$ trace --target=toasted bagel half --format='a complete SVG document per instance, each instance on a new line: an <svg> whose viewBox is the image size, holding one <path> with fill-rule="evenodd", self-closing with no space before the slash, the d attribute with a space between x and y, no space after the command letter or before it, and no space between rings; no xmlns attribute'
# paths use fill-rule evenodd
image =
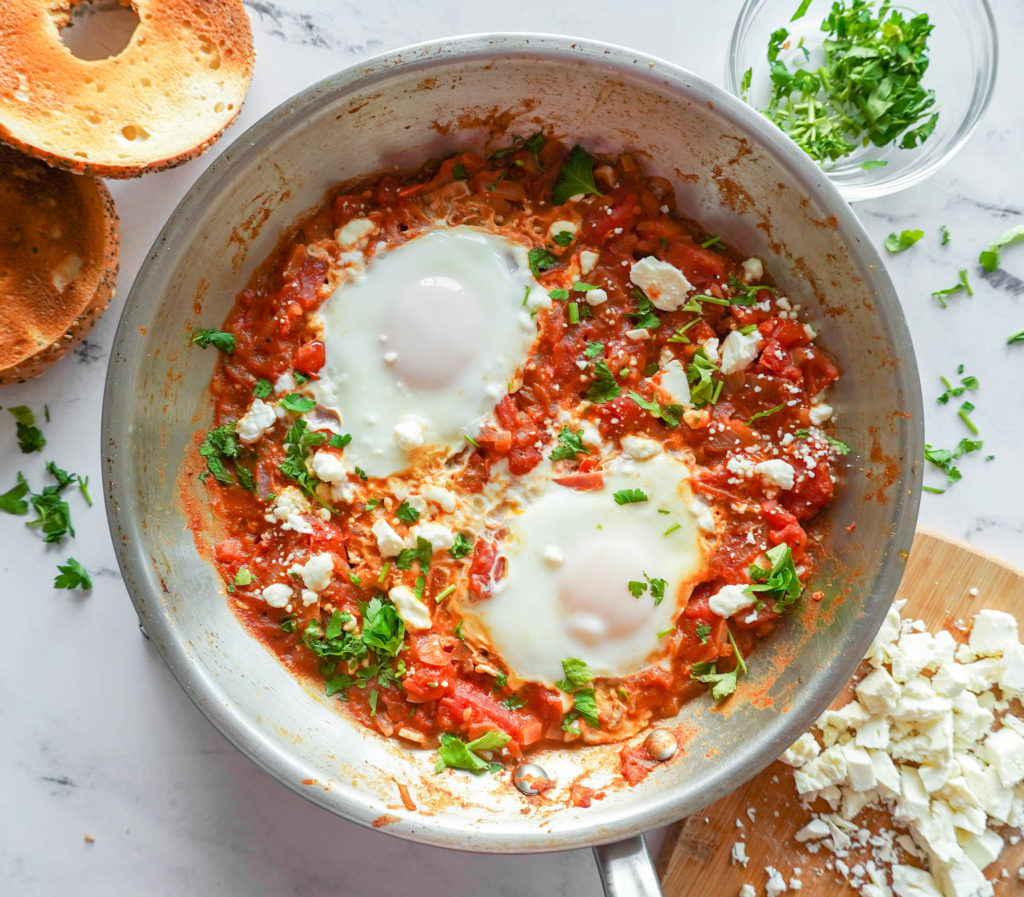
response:
<svg viewBox="0 0 1024 897"><path fill-rule="evenodd" d="M36 376L75 345L89 330L112 298L118 267L119 221L107 188L99 181L52 168L0 144L0 385Z"/></svg>
<svg viewBox="0 0 1024 897"><path fill-rule="evenodd" d="M73 8L85 0L5 0L0 18L0 140L59 167L94 176L124 178L174 166L199 155L213 143L238 114L252 76L254 56L250 23L241 0L130 0L140 20L126 47L114 56L92 60L77 58L61 40L60 29L70 22Z"/></svg>

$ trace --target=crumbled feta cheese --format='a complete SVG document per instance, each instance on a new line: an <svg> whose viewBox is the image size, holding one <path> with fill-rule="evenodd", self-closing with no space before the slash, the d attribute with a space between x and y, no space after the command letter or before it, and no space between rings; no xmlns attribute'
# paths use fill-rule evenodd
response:
<svg viewBox="0 0 1024 897"><path fill-rule="evenodd" d="M453 546L455 537L451 530L440 524L431 522L418 523L412 528L411 533L413 539L423 538L430 543L434 551L447 550Z"/></svg>
<svg viewBox="0 0 1024 897"><path fill-rule="evenodd" d="M625 454L636 460L646 460L660 453L662 450L661 444L655 440L637 436L629 435L624 435L621 440L621 445Z"/></svg>
<svg viewBox="0 0 1024 897"><path fill-rule="evenodd" d="M645 328L639 328L626 331L626 336L630 339L636 341L645 341L650 339L650 332Z"/></svg>
<svg viewBox="0 0 1024 897"><path fill-rule="evenodd" d="M742 610L753 605L757 601L756 597L746 592L747 585L727 584L720 589L709 601L710 610L721 617L729 617Z"/></svg>
<svg viewBox="0 0 1024 897"><path fill-rule="evenodd" d="M787 891L787 886L785 880L777 869L771 866L766 866L765 871L768 877L766 885L766 897L775 897Z"/></svg>
<svg viewBox="0 0 1024 897"><path fill-rule="evenodd" d="M812 404L809 409L809 418L811 423L815 426L819 426L832 418L834 411L832 406L823 402Z"/></svg>
<svg viewBox="0 0 1024 897"><path fill-rule="evenodd" d="M310 512L309 503L296 487L287 486L276 496L271 510L264 517L270 523L279 522L282 530L291 530L298 533L309 534L313 532L312 525L302 516Z"/></svg>
<svg viewBox="0 0 1024 897"><path fill-rule="evenodd" d="M801 735L799 739L784 752L779 759L783 762L794 767L800 767L820 754L820 748L815 738L808 731Z"/></svg>
<svg viewBox="0 0 1024 897"><path fill-rule="evenodd" d="M731 858L733 863L746 867L750 859L746 854L746 846L744 841L740 840L733 843L731 851Z"/></svg>
<svg viewBox="0 0 1024 897"><path fill-rule="evenodd" d="M386 558L397 556L406 546L404 541L386 520L377 519L371 528L382 556Z"/></svg>
<svg viewBox="0 0 1024 897"><path fill-rule="evenodd" d="M547 545L542 552L542 557L546 564L553 567L560 566L565 561L564 553L561 548L555 545Z"/></svg>
<svg viewBox="0 0 1024 897"><path fill-rule="evenodd" d="M720 367L721 372L727 375L744 370L757 356L763 341L759 332L755 330L749 334L744 334L737 330L732 330L722 344L720 354L721 358Z"/></svg>
<svg viewBox="0 0 1024 897"><path fill-rule="evenodd" d="M589 290L584 293L585 301L591 306L595 307L605 303L608 299L608 295L605 289L598 288L597 289Z"/></svg>
<svg viewBox="0 0 1024 897"><path fill-rule="evenodd" d="M456 505L456 494L442 487L432 484L428 484L421 489L421 493L425 498L441 507L446 512L454 512Z"/></svg>
<svg viewBox="0 0 1024 897"><path fill-rule="evenodd" d="M787 462L780 459L770 459L758 463L753 467L756 473L781 489L786 490L792 489L795 481L795 472L793 467Z"/></svg>
<svg viewBox="0 0 1024 897"><path fill-rule="evenodd" d="M252 444L256 442L277 423L277 415L273 406L266 404L260 398L255 398L247 411L238 421L236 427L239 441L245 444Z"/></svg>
<svg viewBox="0 0 1024 897"><path fill-rule="evenodd" d="M757 284L763 277L764 271L762 261L758 258L752 257L745 260L742 265L743 271L742 278L744 282L750 284L752 283Z"/></svg>
<svg viewBox="0 0 1024 897"><path fill-rule="evenodd" d="M694 288L684 274L674 266L669 263L659 260L653 256L647 256L632 264L630 270L630 280L641 288L654 306L662 311L674 311L686 303L689 294Z"/></svg>
<svg viewBox="0 0 1024 897"><path fill-rule="evenodd" d="M984 745L985 756L988 762L997 772L1003 786L1009 789L1024 779L1024 738L1012 729L1005 726L990 734L985 740Z"/></svg>
<svg viewBox="0 0 1024 897"><path fill-rule="evenodd" d="M855 690L858 699L871 714L884 714L892 711L895 707L900 695L900 687L885 669L877 669L867 676L857 685Z"/></svg>
<svg viewBox="0 0 1024 897"><path fill-rule="evenodd" d="M657 383L674 404L686 406L691 404L691 396L686 371L682 364L678 359L673 358L662 366Z"/></svg>
<svg viewBox="0 0 1024 897"><path fill-rule="evenodd" d="M549 239L561 233L566 232L574 236L578 233L578 226L574 221L559 220L552 223L549 228L548 233Z"/></svg>
<svg viewBox="0 0 1024 897"><path fill-rule="evenodd" d="M395 441L400 448L406 451L411 451L423 445L425 432L427 428L427 422L421 417L414 415L404 415L394 426Z"/></svg>
<svg viewBox="0 0 1024 897"><path fill-rule="evenodd" d="M300 576L306 588L315 592L320 592L327 587L334 572L334 560L331 554L326 552L312 556L303 566L293 565L288 572Z"/></svg>
<svg viewBox="0 0 1024 897"><path fill-rule="evenodd" d="M990 610L981 610L975 616L967 646L974 658L1005 654L1018 644L1018 628L1016 620L1012 615L1000 611Z"/></svg>
<svg viewBox="0 0 1024 897"><path fill-rule="evenodd" d="M276 608L283 608L288 604L292 597L293 591L291 587L285 584L275 583L263 589L261 594L265 602L270 606Z"/></svg>
<svg viewBox="0 0 1024 897"><path fill-rule="evenodd" d="M704 350L709 360L714 363L718 363L719 359L719 347L720 343L718 338L712 337L701 342L701 346Z"/></svg>
<svg viewBox="0 0 1024 897"><path fill-rule="evenodd" d="M906 865L898 865L893 868L893 892L896 897L944 897L938 889L932 877L927 871Z"/></svg>
<svg viewBox="0 0 1024 897"><path fill-rule="evenodd" d="M429 611L426 605L416 597L413 591L406 586L402 585L389 589L388 596L409 630L414 631L422 631L431 628L431 620Z"/></svg>
<svg viewBox="0 0 1024 897"><path fill-rule="evenodd" d="M756 891L753 886L748 883L746 883L741 886L737 897L756 897Z"/></svg>
<svg viewBox="0 0 1024 897"><path fill-rule="evenodd" d="M698 528L707 533L714 532L716 528L716 523L714 515L711 509L705 502L698 498L694 498L691 502L690 508Z"/></svg>
<svg viewBox="0 0 1024 897"><path fill-rule="evenodd" d="M313 472L318 478L324 482L331 484L346 482L348 475L346 469L340 456L333 452L322 450L313 455L311 464Z"/></svg>
<svg viewBox="0 0 1024 897"><path fill-rule="evenodd" d="M582 250L579 254L580 275L589 275L596 265L599 259L599 253L589 250Z"/></svg>
<svg viewBox="0 0 1024 897"><path fill-rule="evenodd" d="M356 218L348 222L335 232L335 240L342 249L351 249L367 239L377 229L373 221L367 218Z"/></svg>
<svg viewBox="0 0 1024 897"><path fill-rule="evenodd" d="M726 469L740 477L749 478L753 476L754 472L754 462L747 456L743 454L736 454L729 457L726 463Z"/></svg>

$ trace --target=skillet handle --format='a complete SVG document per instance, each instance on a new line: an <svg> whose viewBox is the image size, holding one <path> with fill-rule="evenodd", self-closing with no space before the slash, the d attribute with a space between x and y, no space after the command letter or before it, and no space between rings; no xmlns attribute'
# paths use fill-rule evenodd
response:
<svg viewBox="0 0 1024 897"><path fill-rule="evenodd" d="M595 847L594 851L600 876L606 897L662 897L662 892L654 866L642 834L625 840Z"/></svg>

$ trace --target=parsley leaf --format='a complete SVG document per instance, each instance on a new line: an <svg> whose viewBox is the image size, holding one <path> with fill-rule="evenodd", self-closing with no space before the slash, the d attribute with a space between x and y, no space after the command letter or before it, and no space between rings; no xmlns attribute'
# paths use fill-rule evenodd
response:
<svg viewBox="0 0 1024 897"><path fill-rule="evenodd" d="M337 434L335 433L330 436L327 444L333 448L343 448L349 444L352 440L352 436L349 434Z"/></svg>
<svg viewBox="0 0 1024 897"><path fill-rule="evenodd" d="M567 693L571 693L590 684L593 680L593 676L586 662L578 658L569 658L562 661L563 678L555 682L556 687Z"/></svg>
<svg viewBox="0 0 1024 897"><path fill-rule="evenodd" d="M772 566L768 571L755 564L750 566L749 571L753 583L745 590L749 593L764 593L765 597L775 600L773 611L779 613L798 599L802 591L802 584L799 579L789 546L783 543L767 550L765 554Z"/></svg>
<svg viewBox="0 0 1024 897"><path fill-rule="evenodd" d="M454 164L451 172L454 179L459 180L464 180L468 179L468 173L465 164L461 162Z"/></svg>
<svg viewBox="0 0 1024 897"><path fill-rule="evenodd" d="M555 447L549 457L552 461L565 460L575 460L578 453L589 454L591 453L582 446L582 428L574 433L568 426L563 426L558 436L559 445Z"/></svg>
<svg viewBox="0 0 1024 897"><path fill-rule="evenodd" d="M951 398L958 397L968 390L977 390L980 385L976 377L969 375L961 378L959 386L953 386L945 376L939 377L946 388L945 392L936 399L940 404L947 404Z"/></svg>
<svg viewBox="0 0 1024 897"><path fill-rule="evenodd" d="M235 482L226 466L226 462L230 461L238 476L239 485L249 490L252 486L252 475L239 461L241 449L235 428L235 423L227 423L209 431L199 449L199 454L206 459L207 471L200 476L203 480L210 474L221 484L231 486Z"/></svg>
<svg viewBox="0 0 1024 897"><path fill-rule="evenodd" d="M586 688L575 692L573 695L574 709L563 718L562 730L569 731L575 719L582 718L593 728L600 728L596 698L595 688Z"/></svg>
<svg viewBox="0 0 1024 897"><path fill-rule="evenodd" d="M471 540L461 533L457 533L452 546L449 550L450 555L455 559L460 559L471 553L473 544Z"/></svg>
<svg viewBox="0 0 1024 897"><path fill-rule="evenodd" d="M328 437L322 433L310 431L305 421L300 418L295 421L284 436L286 458L277 466L280 471L299 485L306 494L315 497L315 491L321 481L308 470L307 461L309 450L325 443Z"/></svg>
<svg viewBox="0 0 1024 897"><path fill-rule="evenodd" d="M219 350L228 354L234 353L236 346L236 339L234 335L230 333L211 329L200 329L195 332L192 337L192 342L201 348L205 348L212 345Z"/></svg>
<svg viewBox="0 0 1024 897"><path fill-rule="evenodd" d="M606 362L601 361L594 364L595 379L588 388L586 396L589 402L599 404L612 400L620 395L621 389Z"/></svg>
<svg viewBox="0 0 1024 897"><path fill-rule="evenodd" d="M781 411L785 407L785 403L782 403L767 410L758 412L751 416L746 422L747 426L757 420L762 419Z"/></svg>
<svg viewBox="0 0 1024 897"><path fill-rule="evenodd" d="M273 390L273 385L269 380L260 378L254 386L252 392L253 397L263 400L270 396L270 395Z"/></svg>
<svg viewBox="0 0 1024 897"><path fill-rule="evenodd" d="M16 419L16 437L21 451L26 454L41 451L46 444L46 440L41 430L35 426L35 417L29 406L22 405L8 408L9 413Z"/></svg>
<svg viewBox="0 0 1024 897"><path fill-rule="evenodd" d="M1024 223L1009 229L989 245L987 249L982 251L979 256L979 262L985 271L990 273L996 270L1000 264L1000 255L1002 249L1020 241L1024 240Z"/></svg>
<svg viewBox="0 0 1024 897"><path fill-rule="evenodd" d="M923 238L924 232L918 229L902 230L899 234L892 233L886 238L884 244L885 248L888 252L893 254L902 252L909 248Z"/></svg>
<svg viewBox="0 0 1024 897"><path fill-rule="evenodd" d="M27 522L27 526L40 528L43 534L43 541L49 543L59 542L67 533L74 537L75 532L71 522L69 507L60 496L63 486L46 486L41 493L31 494L30 501L37 515L35 519Z"/></svg>
<svg viewBox="0 0 1024 897"><path fill-rule="evenodd" d="M27 513L29 505L25 498L29 491L29 486L22 473L18 472L16 485L0 496L0 511L15 515L22 515Z"/></svg>
<svg viewBox="0 0 1024 897"><path fill-rule="evenodd" d="M648 496L643 490L636 488L634 489L626 489L618 491L613 494L613 498L618 505L624 505L632 503L648 502Z"/></svg>
<svg viewBox="0 0 1024 897"><path fill-rule="evenodd" d="M54 588L67 589L79 588L89 591L92 587L92 582L87 572L81 563L72 557L69 557L64 565L57 566L59 572L54 581Z"/></svg>
<svg viewBox="0 0 1024 897"><path fill-rule="evenodd" d="M701 644L706 644L709 637L712 631L712 627L705 623L701 622L696 625L696 634Z"/></svg>
<svg viewBox="0 0 1024 897"><path fill-rule="evenodd" d="M627 397L634 401L638 406L651 413L654 417L662 420L671 428L677 427L684 410L683 406L675 404L661 405L656 400L648 400L634 391L627 392Z"/></svg>
<svg viewBox="0 0 1024 897"><path fill-rule="evenodd" d="M929 444L925 444L925 459L929 462L943 471L946 475L948 483L952 484L962 478L961 472L953 463L966 454L980 450L983 446L982 441L963 438L955 450L941 449L935 448Z"/></svg>
<svg viewBox="0 0 1024 897"><path fill-rule="evenodd" d="M435 774L446 768L452 768L466 770L478 775L491 769L492 765L478 756L477 751L501 749L511 738L507 733L491 730L474 740L467 743L458 737L447 733L441 734L435 767Z"/></svg>
<svg viewBox="0 0 1024 897"><path fill-rule="evenodd" d="M288 411L301 414L315 409L316 403L314 399L294 393L290 393L280 399L279 405Z"/></svg>
<svg viewBox="0 0 1024 897"><path fill-rule="evenodd" d="M604 350L604 344L600 342L589 342L583 354L587 358L592 359L598 356Z"/></svg>
<svg viewBox="0 0 1024 897"><path fill-rule="evenodd" d="M558 259L549 250L539 247L535 247L529 250L528 257L530 270L534 277L538 277L543 272L553 267L558 263Z"/></svg>
<svg viewBox="0 0 1024 897"><path fill-rule="evenodd" d="M1007 339L1007 343L1008 345L1021 342L1024 342L1024 330L1023 330L1011 335Z"/></svg>
<svg viewBox="0 0 1024 897"><path fill-rule="evenodd" d="M951 287L932 292L932 294L938 301L942 308L947 308L948 306L944 299L944 297L963 291L967 292L968 296L973 296L974 292L968 280L968 273L966 269L960 269L958 273L958 283Z"/></svg>
<svg viewBox="0 0 1024 897"><path fill-rule="evenodd" d="M706 405L715 403L721 390L722 381L716 381L713 375L718 369L717 365L710 361L704 349L700 348L696 352L687 368L687 378L690 386L691 400L695 408L700 408Z"/></svg>
<svg viewBox="0 0 1024 897"><path fill-rule="evenodd" d="M658 315L654 313L654 306L645 294L637 288L631 291L637 302L637 313L628 313L634 320L634 328L654 331L660 327L661 321Z"/></svg>
<svg viewBox="0 0 1024 897"><path fill-rule="evenodd" d="M730 630L728 636L734 650L737 663L735 668L731 672L717 673L716 662L705 662L693 664L691 668L691 678L704 683L711 685L712 698L716 701L720 701L733 694L737 686L739 675L747 673L747 668Z"/></svg>
<svg viewBox="0 0 1024 897"><path fill-rule="evenodd" d="M602 195L596 186L593 174L594 160L581 146L576 145L571 150L562 167L553 195L553 201L555 205L563 205L571 198L578 195L594 194L598 196Z"/></svg>
<svg viewBox="0 0 1024 897"><path fill-rule="evenodd" d="M557 245L564 247L570 246L574 238L572 233L568 231L560 231L552 236L552 241Z"/></svg>
<svg viewBox="0 0 1024 897"><path fill-rule="evenodd" d="M401 503L396 512L396 516L399 521L408 524L413 524L420 518L420 511L415 508L406 500Z"/></svg>
<svg viewBox="0 0 1024 897"><path fill-rule="evenodd" d="M359 602L359 608L363 619L361 639L370 648L389 656L396 656L402 646L405 632L405 624L392 604L383 602L380 597L374 597L368 602Z"/></svg>
<svg viewBox="0 0 1024 897"><path fill-rule="evenodd" d="M630 593L633 597L638 599L647 591L648 585L646 582L632 580L628 582L627 586Z"/></svg>

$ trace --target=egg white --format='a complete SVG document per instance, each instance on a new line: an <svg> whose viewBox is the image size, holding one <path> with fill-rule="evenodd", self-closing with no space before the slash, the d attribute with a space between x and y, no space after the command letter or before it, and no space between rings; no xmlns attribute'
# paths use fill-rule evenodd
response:
<svg viewBox="0 0 1024 897"><path fill-rule="evenodd" d="M694 509L687 465L675 457L661 453L641 461L620 456L604 464L604 488L593 491L576 491L547 480L551 469L523 486L530 499L507 514L502 524L506 533L498 548L504 564L503 576L493 583L491 597L473 601L457 598L457 610L465 618L464 633L471 642L486 648L518 680L539 682L551 688L562 675L562 659L583 658L595 676L623 678L657 662L665 644L663 632L671 627L706 568L707 547ZM646 577L666 580L664 599L656 604L650 588L638 598L629 591L629 581L646 582ZM625 489L641 489L649 500L618 505L613 495Z"/></svg>
<svg viewBox="0 0 1024 897"><path fill-rule="evenodd" d="M525 362L538 329L524 302L529 291L547 295L530 274L525 248L493 235L462 227L433 230L380 253L322 303L319 313L327 359L318 379L309 386L318 404L339 414L342 429L353 437L345 452L346 465L383 478L432 457L445 456L465 446L465 436L475 437L518 368Z"/></svg>

